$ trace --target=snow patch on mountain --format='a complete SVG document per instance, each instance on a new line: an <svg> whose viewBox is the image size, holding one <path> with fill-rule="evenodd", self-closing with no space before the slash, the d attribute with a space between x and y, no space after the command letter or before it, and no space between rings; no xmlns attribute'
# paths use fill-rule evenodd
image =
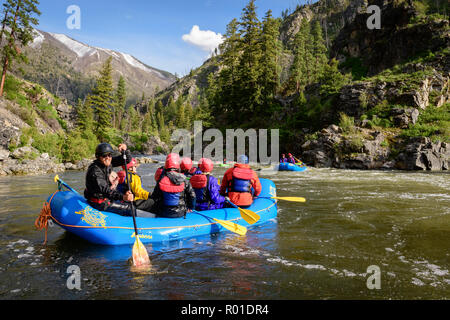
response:
<svg viewBox="0 0 450 320"><path fill-rule="evenodd" d="M31 47L35 48L42 44L45 39L45 36L41 33L38 31L34 29L33 36L34 36L33 41L30 45Z"/></svg>
<svg viewBox="0 0 450 320"><path fill-rule="evenodd" d="M129 54L121 53L125 60L131 65L147 72L151 72L156 74L161 78L166 79L166 77L159 72L158 72L155 70L149 68L140 62L130 55Z"/></svg>
<svg viewBox="0 0 450 320"><path fill-rule="evenodd" d="M63 34L60 34L50 33L50 35L62 43L67 47L74 52L81 58L88 54L90 55L96 52L96 49L93 48L82 43L72 39Z"/></svg>

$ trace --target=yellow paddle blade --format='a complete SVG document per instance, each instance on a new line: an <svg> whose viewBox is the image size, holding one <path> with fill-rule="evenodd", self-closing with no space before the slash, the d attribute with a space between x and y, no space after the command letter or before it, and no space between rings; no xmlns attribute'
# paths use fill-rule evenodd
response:
<svg viewBox="0 0 450 320"><path fill-rule="evenodd" d="M56 175L54 178L54 182L57 183L59 180L59 175Z"/></svg>
<svg viewBox="0 0 450 320"><path fill-rule="evenodd" d="M132 254L133 262L133 266L137 267L141 267L150 266L150 260L147 251L145 247L140 240L138 236L136 236L136 240L133 247Z"/></svg>
<svg viewBox="0 0 450 320"><path fill-rule="evenodd" d="M288 201L295 202L302 202L302 203L306 202L306 199L301 197L272 197L272 199Z"/></svg>
<svg viewBox="0 0 450 320"><path fill-rule="evenodd" d="M248 223L252 225L253 224L254 224L260 220L260 216L254 212L250 210L246 209L243 209L238 207L239 210L242 218Z"/></svg>
<svg viewBox="0 0 450 320"><path fill-rule="evenodd" d="M226 229L233 232L243 236L247 233L247 228L245 227L229 221L220 220L216 219L212 219L215 221Z"/></svg>

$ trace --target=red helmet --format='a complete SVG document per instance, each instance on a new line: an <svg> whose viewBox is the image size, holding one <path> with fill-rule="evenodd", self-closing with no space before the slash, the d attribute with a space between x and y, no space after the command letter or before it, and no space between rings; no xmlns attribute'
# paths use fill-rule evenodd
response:
<svg viewBox="0 0 450 320"><path fill-rule="evenodd" d="M202 158L199 162L199 168L202 172L206 173L208 172L212 172L214 166L212 160L211 160L207 158Z"/></svg>
<svg viewBox="0 0 450 320"><path fill-rule="evenodd" d="M289 152L288 157L292 157L292 154L290 153Z"/></svg>
<svg viewBox="0 0 450 320"><path fill-rule="evenodd" d="M182 171L188 171L192 168L193 164L191 159L186 157L182 159L181 164L180 166Z"/></svg>
<svg viewBox="0 0 450 320"><path fill-rule="evenodd" d="M132 167L138 166L136 165L138 164L136 159L134 158L132 158L131 162L127 164L127 168L128 170ZM125 170L125 166L122 166L123 170Z"/></svg>
<svg viewBox="0 0 450 320"><path fill-rule="evenodd" d="M180 159L179 155L175 153L172 153L167 156L165 164L165 169L180 169Z"/></svg>

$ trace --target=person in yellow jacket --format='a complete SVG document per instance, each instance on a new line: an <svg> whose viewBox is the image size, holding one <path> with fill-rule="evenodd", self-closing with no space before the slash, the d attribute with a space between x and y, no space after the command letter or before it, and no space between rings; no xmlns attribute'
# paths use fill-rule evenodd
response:
<svg viewBox="0 0 450 320"><path fill-rule="evenodd" d="M150 198L150 192L145 190L142 186L141 177L137 173L137 169L138 165L137 161L134 157L127 166L129 176L130 186L131 190L134 195L136 209L143 210L143 211L152 212L153 207L155 203L153 199ZM128 191L128 186L127 182L125 178L126 177L125 166L122 165L123 171L118 172L119 182L118 189L124 191Z"/></svg>

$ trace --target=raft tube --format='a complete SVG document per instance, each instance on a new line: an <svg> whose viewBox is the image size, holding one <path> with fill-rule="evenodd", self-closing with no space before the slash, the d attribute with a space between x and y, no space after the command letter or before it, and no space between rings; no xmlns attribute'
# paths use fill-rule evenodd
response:
<svg viewBox="0 0 450 320"><path fill-rule="evenodd" d="M302 172L307 170L307 168L306 166L302 167L297 165L295 165L291 163L280 163L278 169L280 171L291 171Z"/></svg>
<svg viewBox="0 0 450 320"><path fill-rule="evenodd" d="M225 231L230 232L212 219L230 221L246 227L257 226L277 217L277 202L270 197L276 197L276 186L271 180L260 179L262 186L261 194L248 209L260 215L261 219L255 225L249 225L241 216L238 208L230 208L188 213L186 218L136 218L140 240L144 243L153 243L184 239L197 236L216 233ZM54 222L65 230L78 236L92 243L111 246L132 244L136 241L132 217L124 217L113 213L99 211L92 208L82 196L71 191L60 191L49 197L48 201L51 209L51 217Z"/></svg>

